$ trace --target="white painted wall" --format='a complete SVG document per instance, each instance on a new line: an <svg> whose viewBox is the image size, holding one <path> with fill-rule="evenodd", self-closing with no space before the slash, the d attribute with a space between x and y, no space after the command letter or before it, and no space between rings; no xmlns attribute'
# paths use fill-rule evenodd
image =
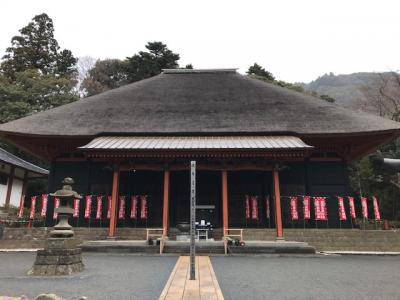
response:
<svg viewBox="0 0 400 300"><path fill-rule="evenodd" d="M20 197L21 199L23 181L14 177L13 182L12 190L10 200L10 205L14 206L19 207L20 203ZM6 197L7 191L7 185L4 185L0 184L0 206L4 206L5 204ZM0 166L0 168L3 174L4 173L9 174L11 168L7 165L4 166ZM15 168L15 175L20 176L24 174L24 171L18 168Z"/></svg>
<svg viewBox="0 0 400 300"><path fill-rule="evenodd" d="M0 184L0 206L4 206L6 197L7 189L7 185L4 185Z"/></svg>
<svg viewBox="0 0 400 300"><path fill-rule="evenodd" d="M10 205L14 206L19 207L20 203L20 197L21 199L23 181L19 179L14 178L13 182L12 191L10 199Z"/></svg>

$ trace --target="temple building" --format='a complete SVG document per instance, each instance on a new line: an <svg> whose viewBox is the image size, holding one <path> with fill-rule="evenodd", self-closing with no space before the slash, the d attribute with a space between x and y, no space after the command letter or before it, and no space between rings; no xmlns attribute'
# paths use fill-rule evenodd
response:
<svg viewBox="0 0 400 300"><path fill-rule="evenodd" d="M179 223L189 221L190 180L190 161L197 161L197 218L211 223L216 230L224 228L276 228L277 237L282 237L284 227L299 225L288 218L289 202L288 196L297 195L326 196L330 226L337 226L338 212L337 196L349 194L347 167L348 163L369 153L400 135L400 124L374 115L348 110L314 97L241 75L234 69L217 69L201 70L169 69L159 75L65 105L0 125L1 137L28 152L50 161L49 192L58 190L63 177L72 177L76 183L74 188L83 195L103 196L101 218L96 218L96 201L93 197L91 217L85 220L85 205L81 202L79 226L107 226L111 237L117 235L118 227L162 227L166 233ZM141 199L145 199L146 210L134 216L130 205L144 205ZM53 201L49 201L47 225L53 224ZM110 211L107 217L107 195L111 199ZM125 200L123 210L119 210L121 198ZM313 219L306 226L314 226ZM300 214L301 226L305 225ZM251 212L248 201L252 201Z"/></svg>

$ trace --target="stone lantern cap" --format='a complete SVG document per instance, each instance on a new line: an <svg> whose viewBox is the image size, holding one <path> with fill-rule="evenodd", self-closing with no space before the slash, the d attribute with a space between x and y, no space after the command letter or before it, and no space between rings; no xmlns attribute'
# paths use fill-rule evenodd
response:
<svg viewBox="0 0 400 300"><path fill-rule="evenodd" d="M72 190L72 184L74 184L74 180L72 178L68 177L66 177L62 182L63 186L62 189L58 190L54 193L49 194L54 197L63 198L71 198L82 199L82 196L77 193L76 191Z"/></svg>

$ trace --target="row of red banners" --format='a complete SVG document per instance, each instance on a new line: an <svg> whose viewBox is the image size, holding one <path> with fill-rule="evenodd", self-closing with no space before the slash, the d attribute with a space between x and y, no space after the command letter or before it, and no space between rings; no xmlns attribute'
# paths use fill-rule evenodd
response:
<svg viewBox="0 0 400 300"><path fill-rule="evenodd" d="M138 219L138 206L140 202L140 220L147 220L148 216L148 204L147 195L140 195L138 196L134 195L130 197L131 203L130 219L134 220ZM96 210L96 220L101 220L103 212L103 198L106 196L96 196L88 195L84 197L85 204L84 217L86 219L90 219L93 203L93 199L95 196ZM126 211L126 196L119 196L118 207L118 219L125 219ZM49 194L42 194L41 197L42 202L41 205L40 214L41 218L45 218L47 213ZM38 196L31 196L31 204L29 218L33 220L35 216L37 200L38 200ZM73 204L73 218L79 218L80 199L74 199ZM56 220L58 215L56 210L60 205L60 198L54 198L54 204L53 219ZM111 196L107 196L107 219L110 219L111 213ZM19 218L23 218L24 198L26 197L21 197L20 208L18 216Z"/></svg>
<svg viewBox="0 0 400 300"><path fill-rule="evenodd" d="M246 220L250 220L257 221L259 220L259 216L258 197L256 196L252 196L246 195L245 198L245 216ZM270 199L268 195L265 200L266 200L265 208L266 216L269 220L270 216Z"/></svg>
<svg viewBox="0 0 400 300"><path fill-rule="evenodd" d="M327 221L327 216L326 197L320 197L302 196L303 200L303 212L304 220L308 220L311 219L310 207L311 205L311 199L313 198L314 202L314 206L315 220L320 221ZM290 197L291 219L294 221L299 220L297 204L298 202L298 198L299 197L295 196ZM342 221L346 221L347 217L345 207L345 197L339 197L338 195L337 200L338 198L339 220ZM356 212L355 208L354 197L347 196L349 207L350 217L355 220L356 217ZM368 206L366 197L361 197L362 218L368 219ZM377 197L372 197L373 204L374 216L375 220L381 220L378 203Z"/></svg>
<svg viewBox="0 0 400 300"><path fill-rule="evenodd" d="M311 220L311 201L314 200L314 212L316 221L327 221L327 214L326 197L321 197L301 196L303 201L303 216L304 220ZM245 198L245 216L246 220L250 220L258 221L259 219L258 197L246 195ZM339 219L341 221L346 221L347 217L345 207L345 198L348 200L350 216L354 220L356 217L355 202L354 197L338 197ZM290 206L291 220L295 221L299 220L298 201L299 196L290 196ZM366 197L361 197L362 217L368 220L368 206ZM374 214L375 220L381 220L377 197L372 197ZM270 197L266 195L265 202L266 218L270 220Z"/></svg>

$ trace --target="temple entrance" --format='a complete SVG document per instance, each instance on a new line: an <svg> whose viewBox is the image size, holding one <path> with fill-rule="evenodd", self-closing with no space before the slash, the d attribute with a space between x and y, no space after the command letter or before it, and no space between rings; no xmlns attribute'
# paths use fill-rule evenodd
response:
<svg viewBox="0 0 400 300"><path fill-rule="evenodd" d="M209 222L215 228L222 227L221 194L221 171L197 171L196 176L197 193L196 202L196 221L200 223L203 221L207 223ZM170 208L169 215L170 227L176 227L177 224L181 222L189 222L190 216L190 173L187 171L177 171L171 172L170 187Z"/></svg>
<svg viewBox="0 0 400 300"><path fill-rule="evenodd" d="M241 170L241 171L227 171L228 201L228 227L233 228L274 228L275 226L272 171L265 171ZM164 184L164 171L129 170L120 172L119 194L117 201L117 227L130 227L147 228L163 226ZM221 229L223 225L222 170L197 170L196 175L197 194L196 201L196 223L210 224L213 229ZM190 215L190 170L169 171L169 206L167 218L169 228L176 228L179 223L185 222L189 223ZM96 204L92 204L92 219L87 219L84 215L85 204L81 205L80 219L74 219L75 224L91 226L108 226L109 222L106 217L107 209L107 196L111 195L111 186L101 181L104 176L108 181L110 176L106 177L97 171L90 176L95 183L91 183L90 194L94 197L102 194L103 220L94 219ZM146 194L146 218L141 217L142 202L140 198ZM136 218L132 218L132 196L137 196L136 210ZM288 201L283 198L282 207L285 215L289 215ZM124 199L124 214L121 218L121 199ZM91 201L95 203L95 197Z"/></svg>

